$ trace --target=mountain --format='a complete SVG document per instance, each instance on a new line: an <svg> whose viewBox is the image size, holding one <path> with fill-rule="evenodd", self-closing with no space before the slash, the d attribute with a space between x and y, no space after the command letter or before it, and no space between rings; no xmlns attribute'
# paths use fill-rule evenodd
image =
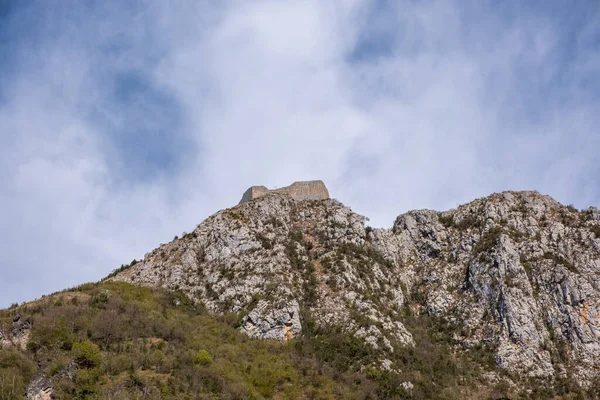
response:
<svg viewBox="0 0 600 400"><path fill-rule="evenodd" d="M581 212L536 192L506 192L492 195L444 212L417 210L398 216L391 229L372 229L365 218L330 197L324 184L301 182L272 192L263 187L250 188L237 206L217 212L188 233L146 254L144 259L119 268L100 283L86 285L2 312L0 366L4 388L11 359L24 365L11 371L23 387L33 378L32 396L46 388L64 398L397 398L597 398L600 391L600 211L593 207ZM149 361L157 348L164 362ZM126 358L125 367L109 367ZM87 354L98 358L88 363Z"/></svg>

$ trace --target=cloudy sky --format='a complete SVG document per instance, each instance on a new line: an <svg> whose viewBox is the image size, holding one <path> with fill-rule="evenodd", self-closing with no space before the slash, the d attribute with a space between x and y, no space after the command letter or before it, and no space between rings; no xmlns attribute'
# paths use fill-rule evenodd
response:
<svg viewBox="0 0 600 400"><path fill-rule="evenodd" d="M596 1L321 1L131 1L0 0L0 307L102 277L184 231L189 231L210 214L236 204L247 187L258 184L279 188L296 180L323 179L333 196L369 218L373 226L390 227L396 215L415 208L448 209L478 197L505 190L535 189L581 209L600 204L600 3Z"/></svg>

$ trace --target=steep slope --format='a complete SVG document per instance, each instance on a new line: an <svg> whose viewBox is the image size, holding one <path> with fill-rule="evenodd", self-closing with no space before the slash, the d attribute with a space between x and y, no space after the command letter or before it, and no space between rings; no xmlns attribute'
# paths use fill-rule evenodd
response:
<svg viewBox="0 0 600 400"><path fill-rule="evenodd" d="M285 340L297 336L302 331L301 314L304 309L309 310L318 325L334 324L365 338L375 348L382 346L393 352L392 341L402 345L413 345L413 340L398 318L404 301L400 283L391 262L383 257L368 241L363 218L335 200L296 201L276 193L215 214L202 223L192 232L147 254L142 261L110 279L181 290L213 312L245 312L242 329L253 337Z"/></svg>
<svg viewBox="0 0 600 400"><path fill-rule="evenodd" d="M299 201L280 195L270 195L215 214L190 233L147 254L144 260L119 273L111 279L183 291L215 313L240 312L243 316L242 330L254 337L285 340L300 335L304 318L311 317L319 327L336 326L364 340L368 346L380 350L381 368L396 368L390 355L396 348L414 346L413 336L404 325L407 316L424 313L444 321L457 349L490 352L498 365L519 380L524 376L574 382L589 387L596 378L600 360L598 275L600 271L600 218L597 209L580 212L535 192L505 192L474 201L447 212L413 211L397 217L392 230L367 228L365 219L335 200Z"/></svg>
<svg viewBox="0 0 600 400"><path fill-rule="evenodd" d="M286 343L248 338L232 326L230 319L214 317L179 293L112 282L88 284L8 310L0 310L0 327L14 326L16 330L8 335L18 337L25 331L28 337L26 349L4 342L0 347L0 400L28 398L33 400L76 399L122 400L127 399L294 399L309 398L334 399L338 398L359 399L376 392L375 384L353 372L328 373L321 368L312 351L304 352Z"/></svg>
<svg viewBox="0 0 600 400"><path fill-rule="evenodd" d="M492 348L498 365L510 371L529 376L573 378L585 386L597 377L600 358L599 274L600 270L600 222L597 210L592 208L585 212L579 212L571 207L564 207L549 197L533 192L506 192L475 201L450 212L415 211L397 218L392 232L376 231L374 242L401 267L399 272L414 298L431 314L441 316L457 325L456 337L466 346L486 345Z"/></svg>

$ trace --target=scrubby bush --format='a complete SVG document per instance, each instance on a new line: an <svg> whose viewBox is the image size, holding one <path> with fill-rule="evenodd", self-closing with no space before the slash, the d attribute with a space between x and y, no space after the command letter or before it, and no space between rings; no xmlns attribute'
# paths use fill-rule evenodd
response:
<svg viewBox="0 0 600 400"><path fill-rule="evenodd" d="M94 296L93 296L91 301L90 302L90 306L95 308L104 309L111 296L111 295L110 291L106 289L102 289Z"/></svg>
<svg viewBox="0 0 600 400"><path fill-rule="evenodd" d="M454 219L452 215L446 215L446 216L441 213L438 213L438 218L440 222L444 227L449 228L454 227Z"/></svg>
<svg viewBox="0 0 600 400"><path fill-rule="evenodd" d="M36 364L23 353L13 348L11 349L0 349L0 399L22 399L26 384L32 377L36 368Z"/></svg>
<svg viewBox="0 0 600 400"><path fill-rule="evenodd" d="M89 341L85 341L73 344L72 354L74 359L80 367L87 368L92 368L101 364L102 358L99 348L97 345Z"/></svg>
<svg viewBox="0 0 600 400"><path fill-rule="evenodd" d="M486 252L492 249L496 244L503 232L502 227L496 226L491 228L483 234L479 240L473 248L473 253L476 255Z"/></svg>
<svg viewBox="0 0 600 400"><path fill-rule="evenodd" d="M208 366L212 364L213 360L209 353L204 348L197 353L195 362L200 365L203 366Z"/></svg>

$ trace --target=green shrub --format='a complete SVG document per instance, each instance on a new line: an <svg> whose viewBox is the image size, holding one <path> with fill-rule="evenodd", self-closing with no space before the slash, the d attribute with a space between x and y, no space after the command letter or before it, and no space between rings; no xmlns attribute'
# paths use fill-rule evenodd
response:
<svg viewBox="0 0 600 400"><path fill-rule="evenodd" d="M268 250L272 249L274 244L272 240L271 240L266 236L262 234L257 234L257 238L261 244L261 245L264 249Z"/></svg>
<svg viewBox="0 0 600 400"><path fill-rule="evenodd" d="M491 228L481 236L480 240L476 244L473 248L474 255L478 255L481 253L491 250L496 244L498 240L503 232L502 228L497 226Z"/></svg>
<svg viewBox="0 0 600 400"><path fill-rule="evenodd" d="M137 264L138 261L135 259L134 258L130 264L122 264L120 268L115 269L106 277L103 279L105 280L115 276L119 273L124 271Z"/></svg>
<svg viewBox="0 0 600 400"><path fill-rule="evenodd" d="M80 367L87 368L92 368L100 365L102 360L102 356L99 349L97 345L87 340L79 343L76 343L73 345L72 354L75 360Z"/></svg>
<svg viewBox="0 0 600 400"><path fill-rule="evenodd" d="M524 261L521 263L527 275L529 281L531 282L532 280L533 275L532 274L532 266L531 262L525 261Z"/></svg>
<svg viewBox="0 0 600 400"><path fill-rule="evenodd" d="M441 213L438 213L438 218L440 222L443 226L447 228L454 227L454 219L452 215L449 215L445 216Z"/></svg>
<svg viewBox="0 0 600 400"><path fill-rule="evenodd" d="M297 245L297 241L293 240L288 240L285 245L285 253L292 267L297 270L303 270L305 267L305 263L302 259L298 252Z"/></svg>
<svg viewBox="0 0 600 400"><path fill-rule="evenodd" d="M64 321L65 320L60 317L56 323L45 319L37 318L36 327L33 331L30 343L35 343L28 346L29 350L34 351L43 346L53 349L57 349L69 351L77 339L72 330Z"/></svg>
<svg viewBox="0 0 600 400"><path fill-rule="evenodd" d="M267 224L271 225L276 228L284 226L284 223L280 220L275 217L276 216L271 216L268 220L267 218L266 224Z"/></svg>
<svg viewBox="0 0 600 400"><path fill-rule="evenodd" d="M364 340L353 335L342 331L336 327L320 327L315 332L315 336L303 338L313 348L313 354L323 363L341 372L352 371L358 370L361 363L369 359L372 354L372 348L365 344ZM302 345L301 341L298 345Z"/></svg>
<svg viewBox="0 0 600 400"><path fill-rule="evenodd" d="M92 297L91 301L89 303L91 307L102 309L106 308L106 304L111 296L110 290L106 289L102 289L99 293Z"/></svg>
<svg viewBox="0 0 600 400"><path fill-rule="evenodd" d="M26 382L29 382L37 368L36 364L23 353L15 349L0 349L0 399L23 399L23 395L25 391Z"/></svg>
<svg viewBox="0 0 600 400"><path fill-rule="evenodd" d="M453 223L454 227L455 227L460 230L466 230L472 228L478 228L482 226L482 222L478 219L477 215L473 214L469 214L469 215L465 217L461 220L457 222L455 220Z"/></svg>
<svg viewBox="0 0 600 400"><path fill-rule="evenodd" d="M196 363L202 366L208 366L212 364L213 360L207 350L203 349L197 353L196 358L196 360L195 358Z"/></svg>
<svg viewBox="0 0 600 400"><path fill-rule="evenodd" d="M560 264L564 266L570 271L575 273L579 273L578 269L569 261L565 258L559 254L554 253L550 252L546 252L545 254L544 252L544 258L547 259L551 260L556 264Z"/></svg>
<svg viewBox="0 0 600 400"><path fill-rule="evenodd" d="M15 368L0 368L0 399L5 399L9 400L16 399L22 399L25 392L25 382L22 375L20 371Z"/></svg>
<svg viewBox="0 0 600 400"><path fill-rule="evenodd" d="M301 243L303 240L303 236L302 232L298 231L291 231L289 234L289 239L296 242Z"/></svg>

